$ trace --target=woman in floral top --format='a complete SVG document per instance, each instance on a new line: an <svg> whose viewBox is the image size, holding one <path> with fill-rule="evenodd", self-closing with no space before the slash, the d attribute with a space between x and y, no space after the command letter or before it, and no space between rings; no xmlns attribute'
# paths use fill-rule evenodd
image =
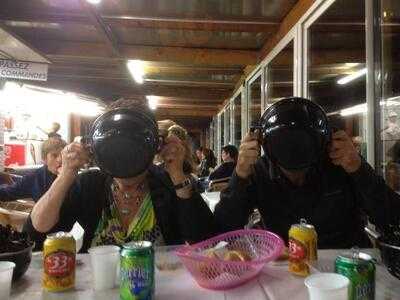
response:
<svg viewBox="0 0 400 300"><path fill-rule="evenodd" d="M164 162L163 167L151 165L142 173L132 178L115 178L99 170L88 171L78 175L78 170L88 161L88 153L84 146L78 143L73 143L67 146L62 152L63 167L59 175L45 195L38 201L25 225L25 229L40 247L47 233L58 231L69 231L77 220L85 230L84 241L82 250L86 251L91 246L107 244L121 245L132 240L149 240L156 244L178 244L186 242L194 242L207 238L214 233L213 218L212 213L188 179L183 169L183 163L187 151L179 137L172 135L166 138L160 153ZM115 103L111 108L122 108L134 111L138 108L138 102L122 100ZM149 118L155 119L151 112L141 106Z"/></svg>

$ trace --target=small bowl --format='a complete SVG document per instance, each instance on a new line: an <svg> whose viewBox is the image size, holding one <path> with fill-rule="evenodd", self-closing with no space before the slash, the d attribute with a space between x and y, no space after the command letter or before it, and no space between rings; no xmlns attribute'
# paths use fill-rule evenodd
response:
<svg viewBox="0 0 400 300"><path fill-rule="evenodd" d="M31 262L32 254L32 250L34 246L33 242L31 245L26 248L16 252L0 253L0 261L10 261L15 263L16 267L14 268L13 277L13 281L15 281L19 279L27 270L28 269Z"/></svg>

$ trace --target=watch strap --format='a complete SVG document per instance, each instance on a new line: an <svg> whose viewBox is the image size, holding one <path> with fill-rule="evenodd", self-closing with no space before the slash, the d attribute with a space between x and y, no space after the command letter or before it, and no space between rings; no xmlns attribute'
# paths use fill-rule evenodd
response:
<svg viewBox="0 0 400 300"><path fill-rule="evenodd" d="M186 179L182 182L178 184L174 185L174 189L177 190L181 189L191 184L191 180L188 178Z"/></svg>

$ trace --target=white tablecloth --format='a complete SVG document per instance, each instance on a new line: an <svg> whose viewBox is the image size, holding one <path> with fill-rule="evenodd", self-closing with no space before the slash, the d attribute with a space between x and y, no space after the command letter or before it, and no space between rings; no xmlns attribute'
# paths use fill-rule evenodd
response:
<svg viewBox="0 0 400 300"><path fill-rule="evenodd" d="M174 271L156 271L156 299L171 300L181 299L240 300L245 299L256 300L260 299L273 300L305 300L309 298L304 283L304 279L289 274L287 270L287 264L278 265L271 263L265 267L260 275L249 282L237 288L225 291L214 291L200 288L184 268L180 268ZM119 299L118 289L95 293L92 289L92 277L89 255L78 255L78 260L83 262L77 266L76 279L76 289L63 293L49 293L42 291L41 284L42 269L41 264L41 255L35 255L30 268L23 278L13 285L11 299L20 300L54 299L73 300L115 300ZM376 284L377 295L375 300L400 300L400 281L389 274L384 267L377 265ZM341 251L335 250L324 250L319 252L320 257L318 267L322 271L332 271L334 258Z"/></svg>

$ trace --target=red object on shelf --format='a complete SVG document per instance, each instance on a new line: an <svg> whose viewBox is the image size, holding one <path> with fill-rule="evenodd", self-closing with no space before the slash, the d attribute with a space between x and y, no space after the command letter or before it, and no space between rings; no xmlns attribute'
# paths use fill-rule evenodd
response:
<svg viewBox="0 0 400 300"><path fill-rule="evenodd" d="M25 165L26 161L25 152L25 145L21 144L5 144L4 150L5 152L5 166L16 165Z"/></svg>

